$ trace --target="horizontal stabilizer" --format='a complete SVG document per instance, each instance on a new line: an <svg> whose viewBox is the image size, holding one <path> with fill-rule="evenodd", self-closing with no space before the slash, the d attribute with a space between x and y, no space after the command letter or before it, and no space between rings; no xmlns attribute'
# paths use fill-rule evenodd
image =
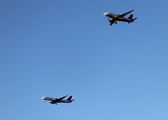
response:
<svg viewBox="0 0 168 120"><path fill-rule="evenodd" d="M133 21L137 19L138 18L135 18L131 20L133 20Z"/></svg>

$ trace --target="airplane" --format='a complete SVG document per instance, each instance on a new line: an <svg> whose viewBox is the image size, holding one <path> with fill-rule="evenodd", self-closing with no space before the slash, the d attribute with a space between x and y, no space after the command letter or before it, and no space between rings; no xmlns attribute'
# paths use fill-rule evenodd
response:
<svg viewBox="0 0 168 120"><path fill-rule="evenodd" d="M138 18L133 18L133 14L131 14L128 18L124 17L129 14L135 10L131 10L122 14L116 14L108 12L104 12L103 15L107 17L108 17L108 20L109 23L110 21L110 25L115 24L113 23L117 24L117 21L128 22L128 23L135 22L133 21L137 19ZM113 19L109 19L110 18L111 18Z"/></svg>
<svg viewBox="0 0 168 120"><path fill-rule="evenodd" d="M40 99L45 100L46 103L46 100L50 101L50 104L56 104L57 106L57 103L72 103L70 102L74 101L74 98L72 101L72 97L71 95L68 99L64 100L64 99L67 95L64 96L59 98L45 97L47 96L45 96Z"/></svg>

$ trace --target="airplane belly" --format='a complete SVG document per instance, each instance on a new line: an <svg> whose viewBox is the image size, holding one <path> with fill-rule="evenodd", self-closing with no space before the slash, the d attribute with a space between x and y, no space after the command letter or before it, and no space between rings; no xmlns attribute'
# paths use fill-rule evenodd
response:
<svg viewBox="0 0 168 120"><path fill-rule="evenodd" d="M129 20L125 18L121 18L123 19L119 19L118 21L129 22Z"/></svg>
<svg viewBox="0 0 168 120"><path fill-rule="evenodd" d="M68 103L68 101L60 101L63 103Z"/></svg>

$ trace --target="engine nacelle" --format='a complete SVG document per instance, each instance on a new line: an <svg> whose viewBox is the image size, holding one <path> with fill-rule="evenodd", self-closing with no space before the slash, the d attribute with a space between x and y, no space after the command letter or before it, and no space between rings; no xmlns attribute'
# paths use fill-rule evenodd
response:
<svg viewBox="0 0 168 120"><path fill-rule="evenodd" d="M109 19L108 22L112 22L113 21Z"/></svg>
<svg viewBox="0 0 168 120"><path fill-rule="evenodd" d="M55 104L52 100L50 103L51 104Z"/></svg>

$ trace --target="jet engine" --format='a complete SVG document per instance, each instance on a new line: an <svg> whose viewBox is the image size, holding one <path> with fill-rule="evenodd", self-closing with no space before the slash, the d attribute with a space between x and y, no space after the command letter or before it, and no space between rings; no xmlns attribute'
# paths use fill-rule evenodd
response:
<svg viewBox="0 0 168 120"><path fill-rule="evenodd" d="M51 104L55 104L52 100L50 103Z"/></svg>

